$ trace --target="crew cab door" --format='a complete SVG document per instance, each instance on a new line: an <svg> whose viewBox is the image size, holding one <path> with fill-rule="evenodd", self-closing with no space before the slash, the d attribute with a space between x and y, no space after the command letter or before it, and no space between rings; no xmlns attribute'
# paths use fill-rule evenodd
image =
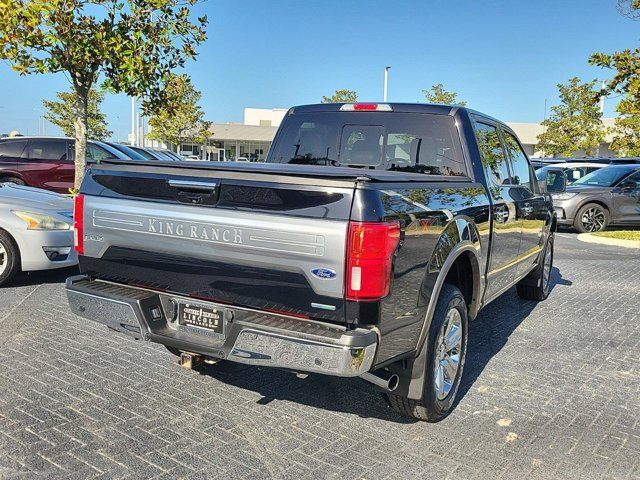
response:
<svg viewBox="0 0 640 480"><path fill-rule="evenodd" d="M517 214L516 201L520 192L511 185L511 178L506 153L501 142L497 125L487 119L482 118L475 121L475 131L480 153L487 179L487 186L493 201L491 226L492 232L490 256L487 277L487 285L485 295L487 301L491 300L513 284L518 274L518 260L522 229L522 220Z"/></svg>
<svg viewBox="0 0 640 480"><path fill-rule="evenodd" d="M617 223L627 223L640 224L640 170L622 180L612 191L614 206L614 212L612 220Z"/></svg>
<svg viewBox="0 0 640 480"><path fill-rule="evenodd" d="M549 214L549 209L545 197L539 193L533 173L526 155L515 136L510 132L503 129L502 131L505 148L509 156L511 169L511 185L510 194L515 201L516 209L516 217L522 221L522 233L518 257L517 275L522 277L538 259L539 253L544 246L545 238L543 234L544 226Z"/></svg>

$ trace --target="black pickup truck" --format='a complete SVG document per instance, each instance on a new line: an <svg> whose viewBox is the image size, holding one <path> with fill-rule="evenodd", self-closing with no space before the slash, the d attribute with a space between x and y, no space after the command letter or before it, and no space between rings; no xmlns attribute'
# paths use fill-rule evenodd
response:
<svg viewBox="0 0 640 480"><path fill-rule="evenodd" d="M451 410L461 378L467 346L468 321L476 317L482 307L515 285L521 298L543 300L548 296L556 219L546 183L539 183L513 130L497 120L465 108L445 105L356 103L300 106L290 109L276 135L265 163L159 163L112 160L90 166L75 201L75 232L81 275L67 279L67 293L72 312L128 335L164 345L186 363L198 357L211 362L230 361L345 377L358 376L385 389L390 405L402 415L437 422Z"/></svg>

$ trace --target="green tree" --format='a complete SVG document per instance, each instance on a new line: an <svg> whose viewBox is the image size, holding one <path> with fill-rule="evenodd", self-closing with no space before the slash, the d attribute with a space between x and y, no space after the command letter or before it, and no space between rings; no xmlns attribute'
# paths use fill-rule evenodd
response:
<svg viewBox="0 0 640 480"><path fill-rule="evenodd" d="M345 89L335 90L335 92L331 97L323 96L322 103L353 103L357 101L358 96L356 91Z"/></svg>
<svg viewBox="0 0 640 480"><path fill-rule="evenodd" d="M205 40L206 15L193 22L190 18L190 8L197 0L0 0L0 59L7 60L15 71L22 75L37 73L65 73L71 83L75 96L77 116L74 123L75 139L75 187L79 187L84 173L86 146L89 118L89 93L102 79L102 86L110 90L144 98L143 108L147 113L165 102L164 82L169 72L184 65L185 60L195 58L195 47Z"/></svg>
<svg viewBox="0 0 640 480"><path fill-rule="evenodd" d="M448 91L444 89L444 85L441 83L433 85L430 89L422 90L422 91L426 98L429 103L438 104L454 105L458 105L462 106L466 105L466 101L456 101L457 93Z"/></svg>
<svg viewBox="0 0 640 480"><path fill-rule="evenodd" d="M572 77L567 84L558 84L560 104L551 107L552 115L541 123L546 130L538 136L539 143L537 148L547 155L558 156L571 156L577 151L583 150L587 156L595 156L600 145L604 140L605 130L601 120L601 113L599 109L597 95L594 89L597 80L583 83L576 77Z"/></svg>
<svg viewBox="0 0 640 480"><path fill-rule="evenodd" d="M152 115L149 120L150 127L149 138L178 146L185 142L192 143L201 143L207 140L211 123L203 120L204 112L198 104L202 94L195 89L186 75L171 75L166 82L166 93L168 101L165 106Z"/></svg>
<svg viewBox="0 0 640 480"><path fill-rule="evenodd" d="M615 120L614 126L611 130L613 137L610 147L618 156L624 156L635 157L640 156L640 101L638 95L625 97L615 108L620 115Z"/></svg>
<svg viewBox="0 0 640 480"><path fill-rule="evenodd" d="M640 156L640 47L633 50L627 49L610 54L599 52L593 54L590 58L590 64L614 70L616 72L613 78L605 83L605 88L600 92L600 96L612 94L622 95L623 98L615 109L620 114L616 119L612 132L614 136L610 148L619 155L628 156ZM640 19L640 0L620 0L617 5L622 14L634 20Z"/></svg>
<svg viewBox="0 0 640 480"><path fill-rule="evenodd" d="M46 109L45 118L53 124L61 128L65 135L70 137L75 135L75 121L78 116L76 96L72 90L71 92L57 92L57 101L45 100L41 101ZM104 140L113 133L107 129L106 116L101 112L100 107L104 99L104 93L95 89L91 89L89 93L87 108L87 134L89 138L100 140Z"/></svg>

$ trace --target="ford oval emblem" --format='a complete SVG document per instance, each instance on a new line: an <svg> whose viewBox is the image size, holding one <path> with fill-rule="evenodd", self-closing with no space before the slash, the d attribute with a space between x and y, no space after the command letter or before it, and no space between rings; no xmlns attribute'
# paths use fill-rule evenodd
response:
<svg viewBox="0 0 640 480"><path fill-rule="evenodd" d="M324 268L315 268L311 270L311 273L315 276L322 279L332 279L336 277L336 272L330 269Z"/></svg>

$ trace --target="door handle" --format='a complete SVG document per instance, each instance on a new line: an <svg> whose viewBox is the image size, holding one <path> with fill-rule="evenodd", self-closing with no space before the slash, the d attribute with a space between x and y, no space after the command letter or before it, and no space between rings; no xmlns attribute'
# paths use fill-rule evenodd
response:
<svg viewBox="0 0 640 480"><path fill-rule="evenodd" d="M185 180L181 180L169 179L167 182L169 186L182 190L197 191L206 191L210 192L215 191L218 186L217 182L206 182Z"/></svg>

